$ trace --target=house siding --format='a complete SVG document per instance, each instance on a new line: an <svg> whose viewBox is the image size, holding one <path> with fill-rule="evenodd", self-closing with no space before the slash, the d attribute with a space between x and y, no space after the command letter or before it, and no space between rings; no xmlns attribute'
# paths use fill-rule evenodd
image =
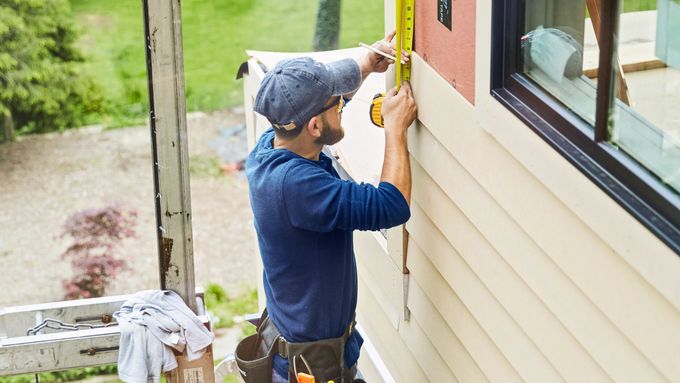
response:
<svg viewBox="0 0 680 383"><path fill-rule="evenodd" d="M439 73L443 72L414 53L412 75L413 92L419 107L417 124L408 131L413 179L412 218L406 225L409 236L406 253L410 281L406 299L410 320L401 315L398 327L416 324L455 381L478 382L526 381L530 382L585 381L649 382L680 381L680 363L676 363L680 342L680 277L680 258L509 112L490 95L491 1L477 1L476 30L476 88L474 106ZM396 264L401 257L402 238L393 232L388 238L389 258ZM395 289L377 283L364 285L359 294L381 294L380 289ZM360 305L360 318L372 318L377 307ZM357 259L377 256L357 245ZM386 365L398 365L403 361L385 358ZM416 360L424 372L429 367Z"/></svg>

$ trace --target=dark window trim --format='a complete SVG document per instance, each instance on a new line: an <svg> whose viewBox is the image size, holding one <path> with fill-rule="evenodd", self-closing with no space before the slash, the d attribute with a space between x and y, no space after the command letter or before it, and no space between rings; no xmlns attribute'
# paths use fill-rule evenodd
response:
<svg viewBox="0 0 680 383"><path fill-rule="evenodd" d="M680 255L680 197L660 182L656 177L635 161L604 141L606 130L606 119L613 87L609 85L598 90L596 120L598 125L595 129L568 109L528 78L519 73L521 49L519 45L524 25L524 0L492 0L491 80L491 94L551 146L674 251ZM616 42L612 27L617 25L616 20L602 21L602 31L609 30L603 37L602 51L613 52ZM607 84L612 83L612 62L608 59L608 65L603 63L608 57L605 52L600 57L601 78L608 77ZM603 0L602 17L618 16L617 0ZM606 105L605 113L602 119L601 105Z"/></svg>

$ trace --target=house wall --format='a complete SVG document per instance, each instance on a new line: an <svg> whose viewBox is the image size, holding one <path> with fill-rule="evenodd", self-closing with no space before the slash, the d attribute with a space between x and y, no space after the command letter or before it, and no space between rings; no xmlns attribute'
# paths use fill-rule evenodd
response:
<svg viewBox="0 0 680 383"><path fill-rule="evenodd" d="M450 30L438 20L438 1L416 1L415 12L415 41L414 48L421 58L428 63L453 87L470 102L474 104L475 90L475 22L475 0L451 0L451 12L452 18Z"/></svg>
<svg viewBox="0 0 680 383"><path fill-rule="evenodd" d="M409 273L407 290L401 268L404 243L400 230L389 230L386 249L378 246L371 233L356 233L355 244L360 280L358 319L396 382L504 382L605 381L638 382L679 381L680 317L680 258L494 99L490 96L491 0L476 0L474 104L451 85L448 79L416 53L413 58L412 85L419 110L417 124L408 131L413 181L412 218L406 225L409 235L406 250ZM373 372L372 359L360 359L361 370ZM381 377L371 373L366 381L381 381ZM393 12L392 1L385 1L386 12ZM386 30L394 26L388 13ZM427 38L416 25L420 38Z"/></svg>

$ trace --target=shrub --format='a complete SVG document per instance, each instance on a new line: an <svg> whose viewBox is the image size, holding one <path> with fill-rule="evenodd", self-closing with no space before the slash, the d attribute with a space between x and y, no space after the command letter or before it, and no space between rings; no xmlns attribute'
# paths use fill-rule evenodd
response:
<svg viewBox="0 0 680 383"><path fill-rule="evenodd" d="M109 365L105 365L52 372L45 372L37 374L28 374L4 377L0 377L0 383L36 383L36 375L38 375L39 379L38 381L45 383L52 383L67 382L86 379L95 376L117 374L117 365L113 364Z"/></svg>
<svg viewBox="0 0 680 383"><path fill-rule="evenodd" d="M103 111L103 97L102 90L92 78L84 75L79 64L83 61L83 57L74 45L77 35L71 13L69 2L65 0L0 0L0 84L0 116L13 119L15 128L21 133L40 132L65 129L82 123L86 114Z"/></svg>
<svg viewBox="0 0 680 383"><path fill-rule="evenodd" d="M257 290L253 289L245 292L238 296L234 297L229 297L225 291L219 284L213 283L209 283L205 288L204 297L206 307L210 314L213 328L227 328L235 325L234 317L258 312ZM248 323L243 324L242 328L253 327Z"/></svg>
<svg viewBox="0 0 680 383"><path fill-rule="evenodd" d="M189 167L190 175L193 177L218 178L223 175L221 168L221 161L219 157L213 156L195 155L190 157Z"/></svg>
<svg viewBox="0 0 680 383"><path fill-rule="evenodd" d="M69 217L64 226L62 237L69 236L73 238L73 242L62 255L62 259L70 259L75 274L72 279L64 280L65 298L70 299L97 297L103 296L111 281L123 270L128 269L127 263L118 257L116 253L124 239L136 236L134 229L137 218L137 211L126 209L116 205L112 205L103 208L84 210L76 213Z"/></svg>

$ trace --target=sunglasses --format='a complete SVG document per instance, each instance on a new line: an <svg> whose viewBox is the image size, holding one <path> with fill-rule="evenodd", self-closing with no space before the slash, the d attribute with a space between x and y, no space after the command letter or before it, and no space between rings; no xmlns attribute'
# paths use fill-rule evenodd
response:
<svg viewBox="0 0 680 383"><path fill-rule="evenodd" d="M346 104L346 99L342 96L338 96L338 99L330 104L321 109L318 114L324 113L326 111L334 107L337 107L337 110L338 114L341 114L343 109Z"/></svg>

